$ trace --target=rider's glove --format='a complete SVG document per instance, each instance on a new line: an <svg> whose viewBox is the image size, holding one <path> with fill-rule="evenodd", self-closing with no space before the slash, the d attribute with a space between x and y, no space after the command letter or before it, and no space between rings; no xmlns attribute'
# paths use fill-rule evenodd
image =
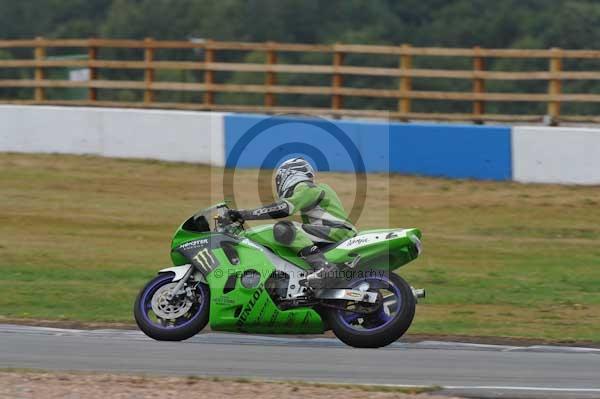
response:
<svg viewBox="0 0 600 399"><path fill-rule="evenodd" d="M241 212L237 210L232 209L228 211L228 218L233 222L239 222L243 223L244 221L244 219Z"/></svg>

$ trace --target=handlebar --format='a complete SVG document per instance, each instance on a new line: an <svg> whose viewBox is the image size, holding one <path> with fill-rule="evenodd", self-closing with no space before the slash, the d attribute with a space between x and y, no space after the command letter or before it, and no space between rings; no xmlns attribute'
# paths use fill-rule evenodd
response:
<svg viewBox="0 0 600 399"><path fill-rule="evenodd" d="M215 222L215 231L222 231L234 233L236 231L240 229L244 230L243 224L245 223L242 221L232 221L228 214L229 207L225 204L217 208L217 214L214 218Z"/></svg>

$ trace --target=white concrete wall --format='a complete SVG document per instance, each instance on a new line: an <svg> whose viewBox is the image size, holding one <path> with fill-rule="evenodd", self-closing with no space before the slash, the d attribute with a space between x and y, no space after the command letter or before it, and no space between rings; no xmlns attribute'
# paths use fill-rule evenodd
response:
<svg viewBox="0 0 600 399"><path fill-rule="evenodd" d="M512 134L513 180L524 182L583 184L600 184L600 129L561 127L513 127Z"/></svg>
<svg viewBox="0 0 600 399"><path fill-rule="evenodd" d="M114 157L141 158L210 164L219 166L224 165L224 114L215 113L160 110L151 110L38 106L6 106L0 106L0 152L27 152L89 154Z"/></svg>

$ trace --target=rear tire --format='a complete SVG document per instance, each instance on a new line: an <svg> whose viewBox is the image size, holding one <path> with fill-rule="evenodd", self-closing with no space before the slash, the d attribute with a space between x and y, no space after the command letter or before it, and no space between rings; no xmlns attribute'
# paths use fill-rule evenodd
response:
<svg viewBox="0 0 600 399"><path fill-rule="evenodd" d="M202 301L198 306L200 307L193 315L190 320L180 326L166 328L155 323L148 317L148 312L153 310L147 310L147 303L154 291L163 286L172 282L173 277L172 273L159 275L146 284L137 297L134 306L134 317L139 328L148 336L156 340L163 341L181 341L190 338L198 333L205 327L209 320L210 294L209 288L204 284L200 283L197 289Z"/></svg>
<svg viewBox="0 0 600 399"><path fill-rule="evenodd" d="M343 314L347 312L334 309L329 309L327 313L327 319L332 330L336 337L349 346L360 348L377 348L386 346L394 342L402 336L407 331L411 324L414 317L416 306L416 301L410 286L403 278L391 272L387 277L390 283L397 287L401 298L401 308L395 316L385 325L378 329L361 331L353 328L344 321Z"/></svg>

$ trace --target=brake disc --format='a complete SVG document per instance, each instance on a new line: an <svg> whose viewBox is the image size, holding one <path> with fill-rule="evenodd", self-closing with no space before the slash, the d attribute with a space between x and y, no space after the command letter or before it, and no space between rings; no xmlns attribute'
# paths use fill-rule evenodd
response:
<svg viewBox="0 0 600 399"><path fill-rule="evenodd" d="M180 296L175 296L169 301L168 296L178 283L173 282L160 287L154 294L151 301L152 309L156 316L162 319L169 320L176 319L186 314L191 308L193 304L191 300L186 295Z"/></svg>

